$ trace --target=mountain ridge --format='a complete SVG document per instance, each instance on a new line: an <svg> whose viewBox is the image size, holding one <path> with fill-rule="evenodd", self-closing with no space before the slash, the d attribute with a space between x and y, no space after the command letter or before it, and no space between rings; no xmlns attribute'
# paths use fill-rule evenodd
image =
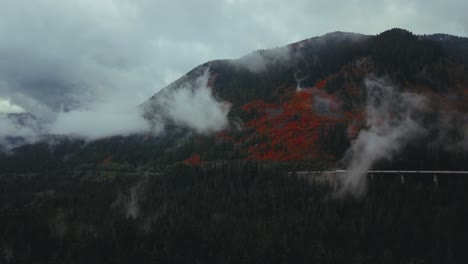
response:
<svg viewBox="0 0 468 264"><path fill-rule="evenodd" d="M155 96L164 89L178 86L189 78L194 74L199 73L201 68L209 67L217 63L224 63L235 62L240 60L252 54L266 52L279 49L283 49L289 47L301 47L301 45L307 42L311 42L315 41L324 43L328 39L333 38L337 36L361 37L365 38L369 38L381 35L390 34L393 32L403 33L408 35L412 35L421 39L425 39L441 41L466 41L468 44L468 37L458 36L442 33L414 35L409 31L404 29L398 28L392 28L394 29L387 30L375 35L369 35L358 33L351 32L339 31L330 32L320 36L316 36L308 38L282 46L277 47L269 49L261 49L253 51L236 59L216 59L205 62L195 67L179 78L168 85L164 87L158 92L153 95L150 99Z"/></svg>
<svg viewBox="0 0 468 264"><path fill-rule="evenodd" d="M425 40L439 39L440 34L426 35L414 35L409 31L395 28L395 29L388 30L376 35L367 35L356 33L343 32L339 31L328 33L317 37L313 37L284 46L271 49L254 51L237 59L232 59L214 60L203 63L189 71L189 72L167 86L151 97L147 102L153 98L159 93L163 93L165 89L171 89L178 86L204 71L207 67L211 69L216 73L216 71L230 70L235 71L249 71L239 62L250 56L255 56L268 57L277 50L289 49L289 51L293 53L301 49L306 51L300 54L291 54L290 60L297 60L291 63L300 64L300 59L308 60L309 58L294 58L294 55L299 56L311 56L316 55L317 51L325 47L325 49L334 49L339 48L340 42L352 39L360 39L361 41L379 37L402 38L404 39L410 37L411 40L416 42ZM286 68L290 66L291 61L286 61L282 60L282 65L264 65L271 67L281 67L283 70L292 71ZM468 43L468 38L458 37L447 34L445 40L457 40ZM313 80L306 80L307 85L312 86L318 78L307 77ZM250 73L256 75L261 75L265 73L265 69L258 72L250 71ZM291 75L287 80L289 84L295 83ZM301 65L293 65L301 69ZM346 49L351 49L354 47L346 47ZM331 73L332 69L326 72ZM346 41L345 46L349 45ZM229 95L228 98L222 98L229 100ZM367 48L372 50L372 47Z"/></svg>
<svg viewBox="0 0 468 264"><path fill-rule="evenodd" d="M419 122L427 132L428 136L415 139L415 143L403 148L403 154L395 157L392 162L378 165L383 167L420 168L424 159L430 160L434 168L462 168L464 155L457 156L448 148L459 150L467 136L462 125L466 118L468 97L468 74L463 60L468 54L460 43L468 42L467 38L451 36L441 38L440 34L426 36L416 35L401 29L393 29L377 35L335 32L297 42L270 50L255 51L235 60L214 60L201 64L158 92L140 106L145 116L156 127L164 121L163 133L155 137L151 133L126 137L119 136L90 142L67 143L67 159L47 152L47 148L38 147L37 151L57 162L74 166L81 163L97 164L112 157L113 162L161 167L181 163L204 165L228 161L244 161L288 163L316 168L335 168L345 166L342 162L360 133L370 131L368 116L369 80L384 87L391 86L395 95L400 97L406 93L423 95L427 100L428 108ZM220 111L221 116L225 115L226 126L219 126L205 134L185 125L191 114L190 110L183 113L183 122L174 121L168 110L174 102L174 96L183 91L184 107L196 100L198 91L202 91L203 103L196 107L202 107L208 104L217 106L201 113L207 114L211 111ZM20 147L18 153L26 153L35 147ZM448 141L447 146L434 144L435 140ZM425 144L431 148L419 148L420 144ZM422 158L412 157L415 152Z"/></svg>

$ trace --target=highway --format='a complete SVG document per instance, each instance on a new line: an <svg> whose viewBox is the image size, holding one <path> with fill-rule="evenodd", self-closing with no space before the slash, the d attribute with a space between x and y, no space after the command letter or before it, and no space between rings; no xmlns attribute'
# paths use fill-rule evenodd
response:
<svg viewBox="0 0 468 264"><path fill-rule="evenodd" d="M400 174L398 175L405 174L403 175L410 174L429 174L433 175L435 174L439 175L450 174L457 174L468 175L468 171L448 171L426 170L370 170L366 173L369 174ZM349 171L343 170L328 170L326 171L299 171L295 172L298 175L307 175L328 174L345 174ZM293 172L289 172L289 174L292 174Z"/></svg>
<svg viewBox="0 0 468 264"><path fill-rule="evenodd" d="M392 175L399 176L402 184L404 184L407 177L422 175L423 176L432 176L434 184L439 185L439 176L462 175L468 175L468 171L453 171L431 170L370 170L366 173L370 176L370 181L375 177L386 175ZM295 175L302 178L311 177L314 181L321 182L340 182L346 175L349 172L345 170L327 170L325 171L305 171L289 172L288 175Z"/></svg>

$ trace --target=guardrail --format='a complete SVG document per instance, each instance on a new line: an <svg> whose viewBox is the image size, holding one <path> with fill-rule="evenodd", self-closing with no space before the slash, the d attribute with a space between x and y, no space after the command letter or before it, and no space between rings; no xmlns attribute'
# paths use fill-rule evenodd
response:
<svg viewBox="0 0 468 264"><path fill-rule="evenodd" d="M370 176L371 181L375 175L392 174L399 175L401 183L404 184L405 182L405 177L412 175L427 175L433 177L433 182L438 185L440 175L468 175L468 171L448 171L426 170L370 170L366 173ZM296 176L303 177L311 176L312 177L323 176L327 178L329 177L331 178L327 180L336 181L338 177L344 176L349 172L345 170L330 170L326 171L305 171L289 172L288 175L292 175L295 174Z"/></svg>

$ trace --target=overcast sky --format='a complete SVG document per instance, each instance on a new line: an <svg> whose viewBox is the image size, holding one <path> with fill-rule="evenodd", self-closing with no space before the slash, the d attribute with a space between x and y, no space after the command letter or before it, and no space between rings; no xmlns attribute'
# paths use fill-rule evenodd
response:
<svg viewBox="0 0 468 264"><path fill-rule="evenodd" d="M375 34L394 27L404 28L419 34L441 32L464 36L468 36L468 0L448 0L442 1L424 0L351 0L347 1L277 0L105 0L0 0L0 112L17 111L21 108L27 111L46 116L55 112L87 107L105 101L106 105L137 105L162 88L196 66L208 60L224 58L237 58L255 49L281 46L292 42L333 31L349 31L370 34Z"/></svg>

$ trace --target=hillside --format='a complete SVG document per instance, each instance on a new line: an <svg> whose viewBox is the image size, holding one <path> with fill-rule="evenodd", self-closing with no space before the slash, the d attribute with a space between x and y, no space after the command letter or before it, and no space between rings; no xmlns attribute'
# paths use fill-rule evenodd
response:
<svg viewBox="0 0 468 264"><path fill-rule="evenodd" d="M406 152L417 151L427 159L434 155L446 157L445 148L450 142L463 141L467 131L463 127L467 112L466 103L468 99L468 78L466 54L467 39L445 35L418 36L402 29L392 29L373 37L351 33L336 32L309 39L276 49L256 51L237 60L224 60L208 62L196 68L152 97L144 106L149 118L160 110L159 99L184 88L184 84L193 82L207 70L210 75L209 85L215 98L230 105L229 119L231 127L217 133L214 137L199 136L191 142L193 150L185 150L205 161L239 159L282 162L289 161L308 161L320 166L335 166L343 157L350 144L366 126L368 96L366 82L371 78L381 80L385 79L385 83L395 87L397 93L412 93L424 96L429 103L421 117L429 134L411 145L419 145L423 141L427 143L434 142L439 135L452 133L453 138L444 138L447 142L432 146L432 155L425 150L408 148ZM454 127L440 128L440 122L447 118L453 119ZM203 150L207 146L220 149L215 153ZM450 166L441 161L435 161L440 166ZM415 164L400 164L407 167Z"/></svg>
<svg viewBox="0 0 468 264"><path fill-rule="evenodd" d="M467 48L468 39L440 34L425 36L418 36L401 29L393 29L374 36L351 33L336 32L308 39L279 48L255 51L237 60L215 60L200 65L156 94L142 105L146 117L160 133L109 138L87 143L73 139L66 139L60 144L62 137L46 136L47 141L54 137L54 147L41 147L41 143L20 147L13 151L16 155L3 157L9 161L2 164L3 170L12 170L18 166L23 170L36 170L32 164L74 166L81 164L99 164L110 157L117 163L129 164L133 167L145 165L159 167L184 162L188 164L206 164L231 161L279 162L296 166L319 168L338 168L346 166L345 154L360 133L373 127L369 122L369 101L382 98L369 98L369 82L393 87L393 96L405 97L407 93L424 97L426 105L424 110L418 109L417 123L425 130L425 135L417 136L387 162L377 165L382 167L419 168L423 167L456 169L465 167L466 128L468 93ZM184 104L192 104L201 83L205 83L208 101L200 104L217 104L196 115L175 118L171 111L176 95L188 90ZM389 110L393 128L400 124L402 114L414 109L399 105L400 109ZM66 159L55 153L60 148L69 151ZM29 155L35 156L26 166L12 165L24 163ZM67 147L71 141L75 141L71 150ZM213 115L220 108L224 111Z"/></svg>

